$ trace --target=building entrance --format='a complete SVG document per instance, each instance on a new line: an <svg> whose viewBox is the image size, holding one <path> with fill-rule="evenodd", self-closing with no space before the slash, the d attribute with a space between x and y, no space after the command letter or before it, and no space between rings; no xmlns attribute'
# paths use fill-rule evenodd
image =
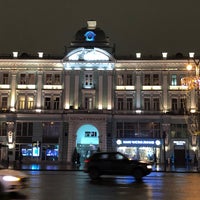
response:
<svg viewBox="0 0 200 200"><path fill-rule="evenodd" d="M77 134L76 141L76 145L77 151L80 155L80 162L83 163L85 159L92 155L94 152L98 151L99 145L99 133L96 127L90 124L85 124L87 125L82 125L78 130L76 136Z"/></svg>
<svg viewBox="0 0 200 200"><path fill-rule="evenodd" d="M174 149L174 164L177 166L184 166L185 164L185 157L186 159L185 153L185 149Z"/></svg>

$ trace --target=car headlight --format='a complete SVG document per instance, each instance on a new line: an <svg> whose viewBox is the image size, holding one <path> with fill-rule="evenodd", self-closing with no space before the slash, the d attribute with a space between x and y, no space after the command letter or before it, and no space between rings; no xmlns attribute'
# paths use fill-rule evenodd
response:
<svg viewBox="0 0 200 200"><path fill-rule="evenodd" d="M5 181L9 181L7 182L12 181L20 181L20 178L13 176L4 176L3 179Z"/></svg>
<svg viewBox="0 0 200 200"><path fill-rule="evenodd" d="M149 169L152 169L152 165L147 165L148 170Z"/></svg>

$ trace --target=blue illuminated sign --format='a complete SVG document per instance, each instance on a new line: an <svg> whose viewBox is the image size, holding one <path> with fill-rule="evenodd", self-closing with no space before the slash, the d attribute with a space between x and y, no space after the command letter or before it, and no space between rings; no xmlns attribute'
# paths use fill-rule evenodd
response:
<svg viewBox="0 0 200 200"><path fill-rule="evenodd" d="M84 36L85 36L87 42L88 41L94 41L95 39L96 34L92 31L87 31Z"/></svg>

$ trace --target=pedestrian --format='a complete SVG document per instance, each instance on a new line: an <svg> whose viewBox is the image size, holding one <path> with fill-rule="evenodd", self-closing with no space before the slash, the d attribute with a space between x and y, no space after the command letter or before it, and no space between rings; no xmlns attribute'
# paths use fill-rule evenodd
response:
<svg viewBox="0 0 200 200"><path fill-rule="evenodd" d="M80 167L80 155L81 154L77 153L77 158L76 159L78 167L79 165Z"/></svg>
<svg viewBox="0 0 200 200"><path fill-rule="evenodd" d="M154 160L155 166L157 164L157 160L156 153L154 153Z"/></svg>
<svg viewBox="0 0 200 200"><path fill-rule="evenodd" d="M194 166L197 166L198 164L198 162L196 154L194 156Z"/></svg>

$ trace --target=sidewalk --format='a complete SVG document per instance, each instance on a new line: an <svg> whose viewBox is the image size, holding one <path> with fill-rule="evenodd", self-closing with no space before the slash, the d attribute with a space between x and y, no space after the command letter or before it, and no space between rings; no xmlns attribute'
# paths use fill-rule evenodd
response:
<svg viewBox="0 0 200 200"><path fill-rule="evenodd" d="M200 173L200 171L198 167L193 165L183 166L168 165L164 166L164 164L160 165L154 165L153 167L153 171L156 172L173 172L188 173Z"/></svg>
<svg viewBox="0 0 200 200"><path fill-rule="evenodd" d="M72 165L68 163L24 163L20 164L18 163L15 165L10 165L9 168L11 168L19 170L23 170L42 171L82 171L83 169L84 164L79 165L81 166L73 165ZM190 173L200 173L200 170L196 167L192 165L186 166L180 166L168 165L166 166L158 164L153 166L153 171L156 172L171 172Z"/></svg>
<svg viewBox="0 0 200 200"><path fill-rule="evenodd" d="M40 171L78 171L83 170L83 165L78 166L76 165L72 165L68 163L60 163L54 162L56 163L21 163L17 163L13 165L10 165L9 168L19 170L23 170Z"/></svg>

